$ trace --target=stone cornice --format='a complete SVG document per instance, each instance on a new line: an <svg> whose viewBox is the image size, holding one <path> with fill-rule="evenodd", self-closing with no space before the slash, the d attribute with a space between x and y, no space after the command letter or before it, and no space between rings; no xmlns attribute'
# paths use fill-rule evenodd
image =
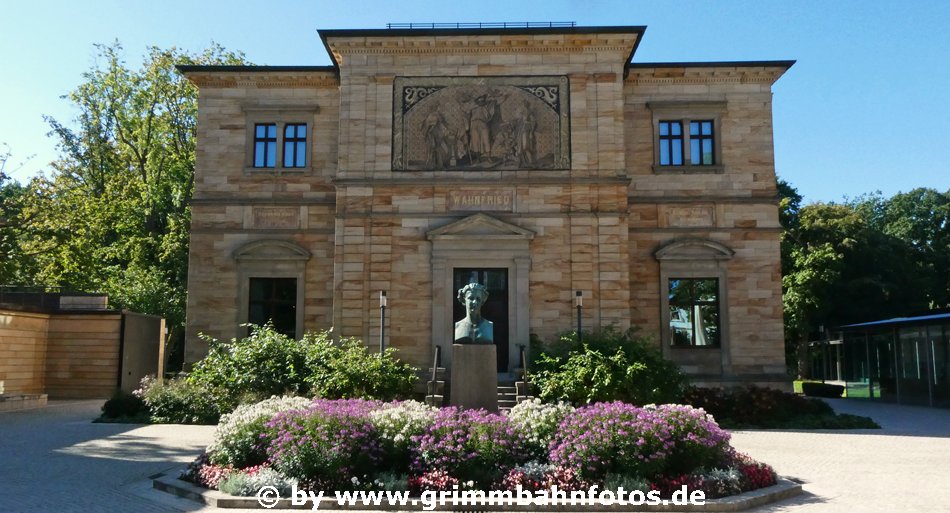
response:
<svg viewBox="0 0 950 513"><path fill-rule="evenodd" d="M265 198L255 198L235 196L215 197L204 196L190 199L189 203L196 206L201 205L225 205L229 206L258 205L291 205L295 206L310 205L335 205L335 192L333 193L327 193L327 197L323 198L283 198L279 197Z"/></svg>
<svg viewBox="0 0 950 513"><path fill-rule="evenodd" d="M703 203L746 204L779 204L779 198L775 195L732 196L703 195L691 196L674 196L676 195L652 197L631 194L628 198L628 202L632 205L637 204L663 204L686 203Z"/></svg>
<svg viewBox="0 0 950 513"><path fill-rule="evenodd" d="M783 75L787 68L778 66L746 67L740 66L724 67L712 66L706 67L693 66L648 68L632 67L628 70L628 75L625 84L699 84L722 83L753 84L762 84L771 85Z"/></svg>
<svg viewBox="0 0 950 513"><path fill-rule="evenodd" d="M558 35L529 36L525 35L500 36L412 37L372 37L332 38L327 41L327 46L335 61L346 65L345 56L373 54L384 55L457 54L563 53L619 53L625 56L630 55L638 41L638 34L618 34L612 35L568 36Z"/></svg>
<svg viewBox="0 0 950 513"><path fill-rule="evenodd" d="M338 88L340 84L339 78L334 72L293 72L289 73L283 72L265 73L257 72L251 73L229 72L190 72L185 76L199 88L229 88L236 87L277 88L312 87L323 88Z"/></svg>
<svg viewBox="0 0 950 513"><path fill-rule="evenodd" d="M387 179L370 177L362 178L332 178L332 183L338 187L349 186L460 186L471 185L475 186L508 185L572 185L576 184L593 185L629 185L631 181L630 177L620 176L594 176L576 177L566 176L562 177L546 176L499 176L481 177L451 176L439 175L441 176L393 178Z"/></svg>

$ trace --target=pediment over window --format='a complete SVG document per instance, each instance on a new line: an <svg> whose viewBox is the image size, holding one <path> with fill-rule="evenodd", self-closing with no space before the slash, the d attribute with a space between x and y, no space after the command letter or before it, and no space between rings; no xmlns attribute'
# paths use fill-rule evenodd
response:
<svg viewBox="0 0 950 513"><path fill-rule="evenodd" d="M530 240L534 238L534 232L481 213L479 213L462 219L432 230L427 233L427 239L432 240L470 239L472 238L489 239L518 240Z"/></svg>
<svg viewBox="0 0 950 513"><path fill-rule="evenodd" d="M735 252L723 244L706 239L698 238L688 238L675 240L660 247L655 253L655 258L660 261L667 260L726 260L731 259Z"/></svg>
<svg viewBox="0 0 950 513"><path fill-rule="evenodd" d="M265 239L250 242L239 247L232 254L234 259L238 261L308 261L311 255L309 251L302 247L290 241L280 240Z"/></svg>

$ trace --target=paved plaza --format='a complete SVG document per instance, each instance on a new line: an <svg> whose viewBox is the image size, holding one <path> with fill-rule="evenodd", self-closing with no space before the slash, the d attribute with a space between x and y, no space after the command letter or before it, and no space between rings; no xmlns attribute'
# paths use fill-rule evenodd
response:
<svg viewBox="0 0 950 513"><path fill-rule="evenodd" d="M47 408L20 412L0 413L0 482L4 487L0 500L0 512L160 512L216 510L150 489L149 476L189 462L210 441L212 426L92 424L99 411L101 401L51 402ZM754 511L807 513L950 512L950 410L832 400L837 411L871 416L885 428L881 430L831 431L741 431L734 433L733 444L740 450L773 465L779 473L804 481L805 495Z"/></svg>

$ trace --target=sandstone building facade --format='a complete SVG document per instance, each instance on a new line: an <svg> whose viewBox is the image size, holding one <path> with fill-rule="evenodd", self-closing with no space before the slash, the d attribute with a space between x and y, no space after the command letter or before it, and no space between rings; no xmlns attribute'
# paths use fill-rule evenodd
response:
<svg viewBox="0 0 950 513"><path fill-rule="evenodd" d="M199 332L223 339L244 335L243 322L273 319L278 328L295 335L323 327L376 344L380 334L379 291L387 291L385 343L414 365L429 367L436 345L443 346L444 364L451 366L452 324L463 316L454 291L474 279L488 286L491 296L482 313L495 323L499 373L517 367L518 345L551 338L576 326L576 293L581 292L583 329L637 326L698 382L726 384L747 381L785 386L778 213L773 151L771 86L793 62L640 63L634 57L644 26L500 29L321 30L320 34L334 66L180 67L200 90L195 194L193 198L187 321L186 361L195 361L207 351Z"/></svg>

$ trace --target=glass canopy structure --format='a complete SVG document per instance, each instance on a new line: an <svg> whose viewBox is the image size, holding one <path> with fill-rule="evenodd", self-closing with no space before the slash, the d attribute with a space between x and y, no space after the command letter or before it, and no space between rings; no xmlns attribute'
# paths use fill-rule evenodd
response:
<svg viewBox="0 0 950 513"><path fill-rule="evenodd" d="M911 317L904 317L842 326L843 342L840 351L840 379L846 382L848 397L864 397L909 404L950 407L950 312Z"/></svg>

